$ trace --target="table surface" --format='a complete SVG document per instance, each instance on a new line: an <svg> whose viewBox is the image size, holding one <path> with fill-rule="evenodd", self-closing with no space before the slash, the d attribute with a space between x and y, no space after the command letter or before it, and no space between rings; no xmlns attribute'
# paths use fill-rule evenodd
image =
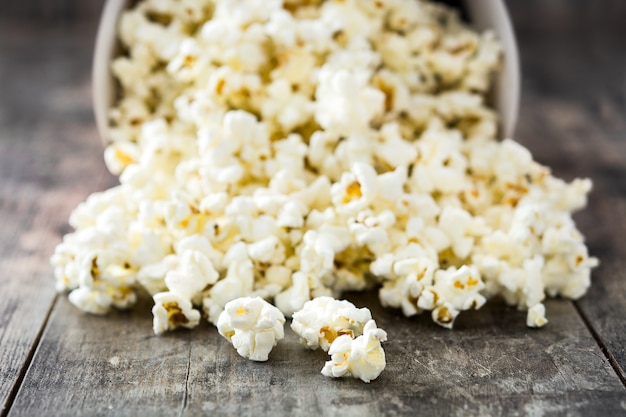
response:
<svg viewBox="0 0 626 417"><path fill-rule="evenodd" d="M390 336L385 348L389 365L379 378L368 385L353 379L331 380L319 374L326 354L302 349L290 329L267 363L256 363L240 358L207 322L192 331L176 331L161 337L152 335L149 299L132 310L98 317L80 313L64 296L55 294L49 258L63 234L69 232L68 213L89 194L117 183L105 168L91 110L90 69L97 15L101 2L77 2L81 10L29 14L14 1L0 16L0 297L0 416L89 415L375 415L626 415L626 55L624 50L626 1L508 1L509 5L518 36L522 62L523 97L516 139L529 147L537 159L562 178L591 177L595 183L588 209L574 216L593 254L602 260L586 296L577 301L557 299L546 302L549 325L539 330L525 328L525 314L495 301L476 312L462 314L452 332L434 325L428 317L404 318L398 312L381 309L374 294L360 294L349 297L357 303L372 305L373 315Z"/></svg>

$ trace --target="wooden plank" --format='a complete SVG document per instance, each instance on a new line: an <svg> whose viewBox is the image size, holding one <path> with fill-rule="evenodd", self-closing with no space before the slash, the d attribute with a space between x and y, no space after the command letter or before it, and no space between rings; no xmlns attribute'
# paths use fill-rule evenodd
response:
<svg viewBox="0 0 626 417"><path fill-rule="evenodd" d="M188 384L190 388L188 403L184 415L198 415L205 411L215 415L337 415L348 416L371 415L484 415L523 415L549 409L554 415L623 412L621 401L626 400L626 394L582 325L568 302L554 301L547 303L552 321L550 327L539 331L525 329L523 314L507 308L500 303L491 304L484 310L461 317L454 331L447 331L431 323L429 317L407 319L392 311L381 309L374 294L360 294L350 297L356 304L374 306L373 313L379 325L388 330L389 340L385 347L388 364L384 373L375 381L368 385L356 380L330 380L319 374L326 356L320 351L312 352L302 348L292 333L288 332L287 342L277 348L268 364L257 364L242 360L232 349L219 356L230 355L229 360L215 364L206 361L203 367L192 366ZM204 351L202 347L194 346L192 350L192 363L201 363Z"/></svg>
<svg viewBox="0 0 626 417"><path fill-rule="evenodd" d="M379 325L388 331L390 341L385 344L388 366L379 378L368 385L353 379L333 380L319 374L327 355L320 351L309 351L300 345L295 334L286 328L286 337L272 353L267 363L255 363L239 357L231 346L207 323L192 331L180 330L159 338L151 334L150 300L145 301L130 313L116 312L105 318L86 315L78 311L64 298L59 299L32 365L9 416L46 415L155 415L290 415L294 416L327 415L355 416L376 414L395 415L523 415L549 411L551 415L616 415L626 410L626 391L581 322L570 302L555 299L547 303L550 322L546 329L534 330L525 328L525 315L495 301L480 311L461 315L454 331L449 331L433 324L427 316L410 319L380 307L374 294L359 294L349 297L357 304L374 306L373 313Z"/></svg>
<svg viewBox="0 0 626 417"><path fill-rule="evenodd" d="M52 314L50 325L45 332L33 363L9 415L53 415L58 416L95 415L170 415L182 406L184 399L185 383L189 362L189 350L191 345L204 345L202 338L209 333L201 330L194 332L178 331L159 338L152 334L150 300L146 300L130 312L116 312L106 317L92 316L81 312L71 305L66 297L60 297Z"/></svg>
<svg viewBox="0 0 626 417"><path fill-rule="evenodd" d="M591 253L600 258L601 266L593 272L592 285L587 295L577 303L579 310L603 347L622 379L626 383L626 247L626 138L626 56L623 52L622 40L626 38L626 28L620 18L626 11L626 2L613 1L608 9L606 2L586 2L574 7L543 7L544 18L537 20L533 11L541 2L535 0L529 4L510 1L511 12L517 26L522 58L525 90L518 135L542 161L552 167L555 174L570 179L576 176L586 176L594 179L594 190L591 195L588 208L575 217L587 240Z"/></svg>
<svg viewBox="0 0 626 417"><path fill-rule="evenodd" d="M606 351L607 356L620 376L626 386L626 247L623 240L626 235L626 197L618 197L607 194L598 196L598 201L594 202L592 206L597 207L596 213L601 213L605 223L601 228L594 225L598 223L598 218L585 218L589 225L587 235L590 247L600 258L602 263L595 274L595 278L587 295L577 303L581 313ZM622 175L622 181L626 181L626 170Z"/></svg>
<svg viewBox="0 0 626 417"><path fill-rule="evenodd" d="M71 32L43 30L31 31L27 25L1 24L0 29L0 144L0 258L0 292L3 296L0 306L0 414L4 414L14 395L56 296L48 260L61 236L67 229L67 218L72 208L105 180L110 184L113 178L106 176L95 133L90 109L88 72L90 59L90 45L80 36L91 36L92 28Z"/></svg>

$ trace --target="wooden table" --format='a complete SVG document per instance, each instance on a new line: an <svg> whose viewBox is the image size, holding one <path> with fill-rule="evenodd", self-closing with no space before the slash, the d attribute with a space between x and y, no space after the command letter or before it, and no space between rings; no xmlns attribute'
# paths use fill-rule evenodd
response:
<svg viewBox="0 0 626 417"><path fill-rule="evenodd" d="M66 231L69 211L92 192L110 187L117 181L105 171L90 104L90 63L99 1L71 13L66 9L30 15L16 1L0 14L0 322L0 416L101 415L327 415L350 416L381 415L626 415L626 87L626 23L626 1L517 0L508 2L517 28L523 66L523 98L517 139L529 147L539 161L550 165L559 177L590 176L596 184L588 208L575 217L587 237L591 253L602 260L587 296L578 301L551 300L546 303L550 324L539 330L525 328L525 314L495 301L479 311L462 314L453 332L436 326L425 316L408 319L379 307L375 294L351 296L358 304L372 304L374 317L390 336L385 348L389 364L380 378L368 385L353 379L330 380L319 373L326 355L302 349L290 329L267 363L256 363L241 359L207 322L194 331L177 331L159 338L151 333L150 301L143 301L135 310L96 317L81 313L54 291L49 256Z"/></svg>

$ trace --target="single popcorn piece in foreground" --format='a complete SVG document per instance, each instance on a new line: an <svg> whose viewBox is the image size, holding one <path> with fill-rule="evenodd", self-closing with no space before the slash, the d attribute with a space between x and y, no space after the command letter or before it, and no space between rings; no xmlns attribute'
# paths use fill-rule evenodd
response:
<svg viewBox="0 0 626 417"><path fill-rule="evenodd" d="M540 303L532 307L528 310L526 323L528 327L543 327L549 321L545 317L545 306Z"/></svg>
<svg viewBox="0 0 626 417"><path fill-rule="evenodd" d="M321 372L324 376L335 377L351 376L357 378L367 383L377 378L384 369L386 365L385 354L380 342L387 341L387 335L385 331L376 327L375 320L369 320L363 328L363 334L355 339L347 335L339 336L332 344L328 352L331 356L331 360L327 361Z"/></svg>
<svg viewBox="0 0 626 417"><path fill-rule="evenodd" d="M218 319L217 326L219 333L232 343L239 355L255 361L267 361L269 354L273 348L284 336L284 330L285 316L275 307L259 297L242 297L228 302Z"/></svg>
<svg viewBox="0 0 626 417"><path fill-rule="evenodd" d="M306 302L301 310L293 314L291 327L294 332L300 336L301 343L311 349L320 348L325 351L329 350L332 343L339 337L346 335L352 339L362 334L364 326L372 318L369 309L356 307L347 300L337 300L331 297L323 296Z"/></svg>

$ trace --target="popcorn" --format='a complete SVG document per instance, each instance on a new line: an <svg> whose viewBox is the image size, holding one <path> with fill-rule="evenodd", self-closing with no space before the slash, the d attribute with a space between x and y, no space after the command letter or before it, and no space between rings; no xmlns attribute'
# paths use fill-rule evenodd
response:
<svg viewBox="0 0 626 417"><path fill-rule="evenodd" d="M200 45L193 38L187 38L182 41L179 46L178 54L171 60L167 66L167 71L171 74L178 80L184 82L188 82L193 80L198 77L203 68L209 64L206 54L203 54L203 51Z"/></svg>
<svg viewBox="0 0 626 417"><path fill-rule="evenodd" d="M344 213L356 212L365 208L375 197L378 190L377 177L376 172L372 166L362 163L355 163L352 168L352 172L347 172L342 175L340 183L336 183L331 187L332 203Z"/></svg>
<svg viewBox="0 0 626 417"><path fill-rule="evenodd" d="M382 114L384 107L384 94L375 88L367 87L367 74L353 73L344 69L336 71L327 67L321 67L319 74L319 84L315 95L316 102L315 119L324 129L333 130L341 134L345 134L366 129L372 119Z"/></svg>
<svg viewBox="0 0 626 417"><path fill-rule="evenodd" d="M471 226L472 220L472 216L465 210L448 206L443 211L439 217L439 228L445 233L452 243L452 250L455 256L461 259L465 259L471 252L474 242L474 238L468 235L468 230Z"/></svg>
<svg viewBox="0 0 626 417"><path fill-rule="evenodd" d="M108 312L113 302L111 297L107 292L89 290L87 287L81 287L72 291L69 295L70 302L82 310L89 313L101 315Z"/></svg>
<svg viewBox="0 0 626 417"><path fill-rule="evenodd" d="M242 356L255 361L267 361L270 351L284 336L284 327L285 318L279 310L259 297L245 297L233 300L226 304L224 310L220 315L216 325L220 334L232 343L238 353Z"/></svg>
<svg viewBox="0 0 626 417"><path fill-rule="evenodd" d="M528 309L528 311L526 323L528 327L542 327L547 324L547 320L545 317L545 307L543 304L539 303Z"/></svg>
<svg viewBox="0 0 626 417"><path fill-rule="evenodd" d="M510 139L496 141L498 118L485 102L491 76L500 64L501 47L492 32L474 33L448 7L419 0L308 2L272 0L213 1L209 0L143 0L122 15L118 32L127 55L113 59L112 70L120 84L120 99L110 113L109 143L104 156L108 170L120 177L120 186L92 195L73 212L69 220L75 231L66 236L51 258L57 291L67 291L72 304L96 315L135 304L138 291L146 290L153 298L154 331L158 334L179 327L196 327L201 311L246 357L263 361L282 334L283 315L293 315L292 327L307 347L328 350L332 356L322 373L332 376L351 375L368 382L383 369L385 332L375 326L369 311L335 299L344 291L378 287L380 302L409 316L427 311L436 323L450 329L458 315L497 296L525 311L529 328L546 325L544 296L581 297L590 285L590 274L599 261L590 255L571 214L585 206L592 182L583 178L568 183L551 176L549 169L534 161L529 150ZM278 311L259 297L273 301Z"/></svg>
<svg viewBox="0 0 626 417"><path fill-rule="evenodd" d="M384 163L391 167L407 166L416 161L418 150L416 146L402 138L399 125L396 123L387 123L381 127L380 133L381 137L381 142L376 147L375 155Z"/></svg>
<svg viewBox="0 0 626 417"><path fill-rule="evenodd" d="M154 316L153 327L155 334L160 334L166 331L179 327L193 328L198 325L200 318L200 312L192 308L192 303L187 299L173 292L161 292L153 296L155 303L152 312Z"/></svg>
<svg viewBox="0 0 626 417"><path fill-rule="evenodd" d="M248 252L251 258L259 262L266 263L279 264L283 262L285 258L285 248L276 236L270 236L258 241L248 246Z"/></svg>
<svg viewBox="0 0 626 417"><path fill-rule="evenodd" d="M225 276L214 284L209 290L203 300L203 305L204 311L210 322L215 324L221 311L228 302L237 298L248 296L252 295L254 284L254 266L247 253L247 247L242 241L230 247L225 256L223 261L227 268Z"/></svg>
<svg viewBox="0 0 626 417"><path fill-rule="evenodd" d="M405 316L412 316L422 311L418 306L418 301L425 287L432 285L436 265L433 261L426 257L401 259L394 262L392 267L393 256L389 256L389 267L373 270L381 274L390 277L395 276L399 277L385 282L379 293L379 297L382 305L397 308L401 308ZM423 296L428 297L428 292ZM427 306L432 308L432 304Z"/></svg>
<svg viewBox="0 0 626 417"><path fill-rule="evenodd" d="M129 165L136 162L139 158L139 150L137 145L133 143L120 141L105 149L104 157L107 168L114 174L118 175Z"/></svg>
<svg viewBox="0 0 626 417"><path fill-rule="evenodd" d="M267 87L268 100L266 100L261 108L261 112L264 118L269 119L275 118L281 128L285 131L290 131L306 123L312 115L313 111L313 104L306 95L293 92L292 87L289 81L285 79L278 79Z"/></svg>
<svg viewBox="0 0 626 417"><path fill-rule="evenodd" d="M166 285L169 290L178 294L185 295L191 298L208 286L215 284L218 278L218 274L210 261L205 254L199 251L190 250L184 252L180 255L179 267L175 270L170 270L166 275L164 280Z"/></svg>
<svg viewBox="0 0 626 417"><path fill-rule="evenodd" d="M348 335L353 338L363 334L363 327L371 318L371 312L366 308L356 308L351 302L344 300L339 301L331 297L319 297L304 303L302 309L293 314L291 327L300 337L301 343L311 349L320 348L326 352L334 341L342 335Z"/></svg>
<svg viewBox="0 0 626 417"><path fill-rule="evenodd" d="M276 295L274 301L277 307L287 316L292 316L297 311L301 309L310 298L311 290L309 282L309 276L302 272L295 272L291 277L291 284L287 289Z"/></svg>
<svg viewBox="0 0 626 417"><path fill-rule="evenodd" d="M363 328L363 334L354 339L347 335L341 335L334 340L328 351L332 359L326 363L321 372L324 376L335 377L351 376L358 378L367 383L378 377L386 365L385 355L380 343L387 340L387 335L384 330L377 328L374 320L369 320Z"/></svg>
<svg viewBox="0 0 626 417"><path fill-rule="evenodd" d="M435 273L434 284L424 289L421 294L417 302L417 307L427 310L432 310L432 316L434 321L443 327L452 328L454 320L460 312L471 308L478 309L485 303L486 299L480 292L484 287L484 284L476 269L464 265L457 270L454 266L444 270L439 270Z"/></svg>
<svg viewBox="0 0 626 417"><path fill-rule="evenodd" d="M388 242L388 238L386 230L394 224L396 219L392 211L386 210L377 216L373 216L371 212L367 211L361 211L356 218L350 219L349 229L355 236L356 242L360 245L368 245L371 249L383 245Z"/></svg>

